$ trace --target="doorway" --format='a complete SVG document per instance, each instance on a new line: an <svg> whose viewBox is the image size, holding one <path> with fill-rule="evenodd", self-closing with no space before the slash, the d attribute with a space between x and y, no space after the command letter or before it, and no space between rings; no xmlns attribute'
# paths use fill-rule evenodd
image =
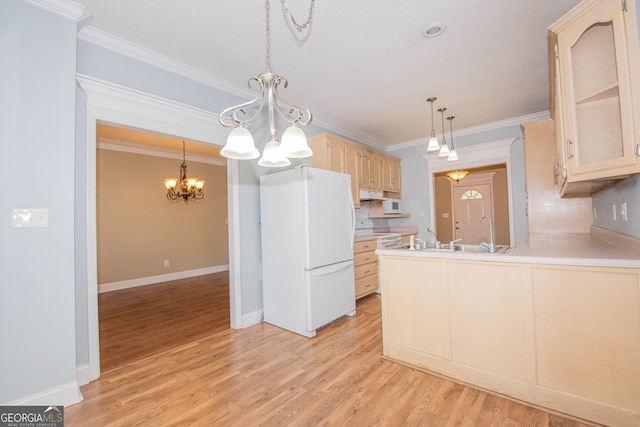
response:
<svg viewBox="0 0 640 427"><path fill-rule="evenodd" d="M147 131L122 128L99 123L97 127L96 205L98 280L99 286L98 306L101 373L229 328L228 256L226 159L220 156L218 147L186 141L184 154L182 150L183 139L159 135ZM205 181L204 198L200 200L167 200L164 179L177 176L184 155L189 175Z"/></svg>
<svg viewBox="0 0 640 427"><path fill-rule="evenodd" d="M455 169L463 169L471 172L460 181L461 185L471 182L471 177L475 174L497 171L502 176L498 182L494 176L492 191L493 204L492 211L496 244L512 245L515 241L514 203L511 167L511 146L518 138L510 138L491 142L483 143L457 149L461 159L455 162ZM429 175L427 185L429 189L430 199L430 227L435 229L438 240L445 242L454 241L455 229L453 213L453 181L446 176L447 172L452 171L452 163L438 157L426 155L421 156L428 162Z"/></svg>
<svg viewBox="0 0 640 427"><path fill-rule="evenodd" d="M85 384L100 377L98 309L96 217L96 128L98 123L106 123L134 129L148 129L163 135L179 135L190 140L222 147L226 137L226 131L217 125L216 114L160 97L134 90L88 76L78 75L77 81L86 98L86 119L84 125L84 159L85 173L84 194L78 194L79 200L84 200L86 241L86 259L81 259L85 264L87 287L80 291L79 310L81 323L86 319L86 328L78 329L77 338L80 353L86 347L88 352L86 365L77 371L79 384ZM228 204L229 272L230 323L232 328L240 328L242 324L241 277L235 273L240 271L239 220L239 181L237 161L227 161ZM86 301L86 312L83 302Z"/></svg>

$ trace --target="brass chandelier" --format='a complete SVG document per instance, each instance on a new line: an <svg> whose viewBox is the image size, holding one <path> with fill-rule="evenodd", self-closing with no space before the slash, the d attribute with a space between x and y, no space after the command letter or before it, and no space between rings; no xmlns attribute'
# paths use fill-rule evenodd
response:
<svg viewBox="0 0 640 427"><path fill-rule="evenodd" d="M306 108L287 103L278 97L278 88L281 84L286 88L288 83L286 78L273 73L271 69L271 58L269 6L269 0L265 0L266 38L266 71L258 76L250 77L248 81L249 88L253 89L253 84L257 86L258 94L255 99L226 109L220 114L219 119L222 126L231 128L226 144L221 151L221 155L233 159L245 160L259 157L261 153L256 149L253 137L249 130L249 123L256 118L266 105L268 111L270 138L265 147L258 164L267 167L281 167L290 165L290 158L301 158L308 157L313 154L303 130L297 125L306 126L312 122L312 113ZM305 23L301 25L297 23L283 0L285 11L299 32L308 27L311 23L315 0L311 0L308 17ZM290 125L282 135L281 143L276 136L275 117L276 113Z"/></svg>
<svg viewBox="0 0 640 427"><path fill-rule="evenodd" d="M167 178L164 180L164 184L167 190L167 199L171 201L175 201L181 198L187 203L191 200L200 200L204 199L204 194L203 189L205 182L194 177L187 177L187 169L186 160L185 143L183 139L183 161L180 167L180 179L172 178Z"/></svg>

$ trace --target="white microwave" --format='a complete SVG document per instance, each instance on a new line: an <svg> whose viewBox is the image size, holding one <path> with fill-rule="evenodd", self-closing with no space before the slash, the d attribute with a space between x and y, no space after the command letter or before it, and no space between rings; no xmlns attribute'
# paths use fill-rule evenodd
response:
<svg viewBox="0 0 640 427"><path fill-rule="evenodd" d="M398 199L387 199L383 201L383 210L384 214L398 214L403 213L403 211L402 200Z"/></svg>

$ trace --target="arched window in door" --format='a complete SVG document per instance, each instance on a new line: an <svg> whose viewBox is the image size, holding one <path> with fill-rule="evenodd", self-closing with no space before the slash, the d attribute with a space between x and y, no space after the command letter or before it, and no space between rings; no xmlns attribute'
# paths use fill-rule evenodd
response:
<svg viewBox="0 0 640 427"><path fill-rule="evenodd" d="M482 193L476 190L472 189L464 192L461 197L461 200L467 200L482 199L483 197Z"/></svg>

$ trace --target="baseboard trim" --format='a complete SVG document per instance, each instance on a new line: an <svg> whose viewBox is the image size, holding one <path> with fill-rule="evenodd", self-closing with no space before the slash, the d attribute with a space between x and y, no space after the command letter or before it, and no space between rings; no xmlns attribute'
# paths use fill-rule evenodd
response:
<svg viewBox="0 0 640 427"><path fill-rule="evenodd" d="M100 284L98 286L98 293L108 292L136 287L143 286L171 281L220 272L229 270L229 264L223 265L172 273L160 275L115 282Z"/></svg>
<svg viewBox="0 0 640 427"><path fill-rule="evenodd" d="M3 404L3 406L35 406L46 405L69 406L84 400L80 390L78 382L76 380L69 382L13 401Z"/></svg>
<svg viewBox="0 0 640 427"><path fill-rule="evenodd" d="M263 317L263 311L264 310L260 309L247 314L242 315L242 324L241 328L245 328L259 323L262 321Z"/></svg>
<svg viewBox="0 0 640 427"><path fill-rule="evenodd" d="M88 362L87 364L83 364L76 367L76 379L80 387L81 386L85 385L91 382L90 370L89 367Z"/></svg>

